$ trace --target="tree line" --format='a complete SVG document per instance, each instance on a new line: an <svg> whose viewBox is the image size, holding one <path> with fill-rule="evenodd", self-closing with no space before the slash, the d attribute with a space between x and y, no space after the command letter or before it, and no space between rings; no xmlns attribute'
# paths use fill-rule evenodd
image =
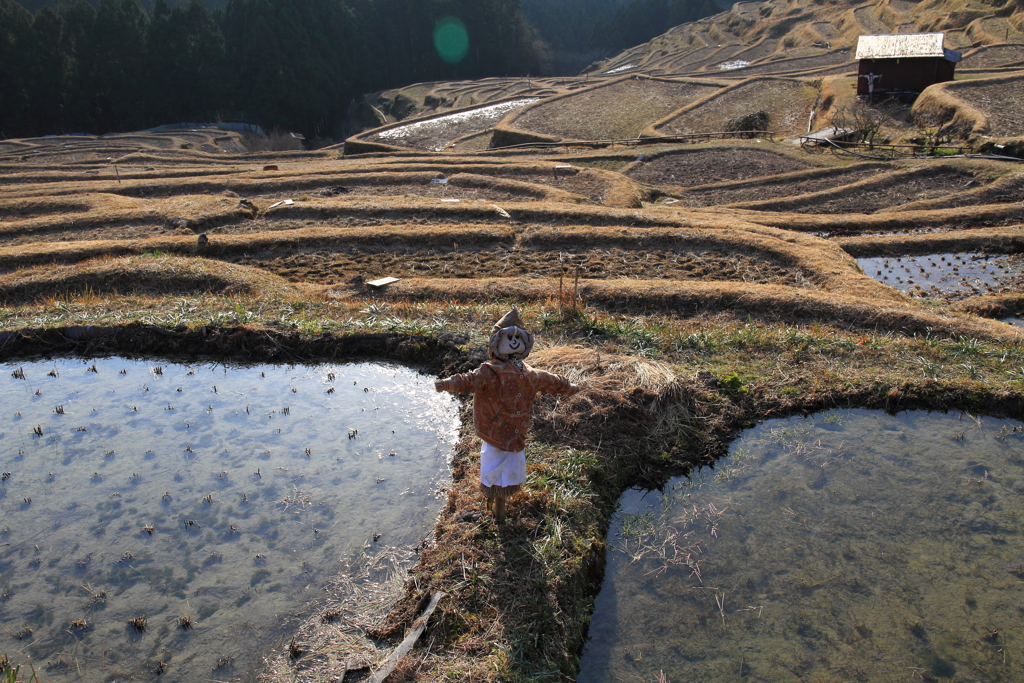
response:
<svg viewBox="0 0 1024 683"><path fill-rule="evenodd" d="M519 0L232 0L212 12L199 0L169 6L166 0L154 0L149 12L136 0L99 0L95 7L84 0L40 7L33 13L14 0L0 0L0 138L79 132L96 133L138 130L172 122L239 121L303 133L308 137L342 137L350 102L361 94L422 81L541 74L545 67L543 47L521 13ZM436 53L433 29L446 16L454 16L464 23L470 42L463 61L449 64Z"/></svg>

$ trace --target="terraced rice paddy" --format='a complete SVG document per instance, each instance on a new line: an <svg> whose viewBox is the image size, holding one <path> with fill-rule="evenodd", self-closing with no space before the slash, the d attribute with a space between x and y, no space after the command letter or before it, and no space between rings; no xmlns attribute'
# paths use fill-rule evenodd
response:
<svg viewBox="0 0 1024 683"><path fill-rule="evenodd" d="M514 110L536 102L538 98L521 98L506 102L474 108L440 116L422 121L394 127L381 131L367 139L408 147L420 148L432 151L442 151L458 138L480 132L491 127Z"/></svg>
<svg viewBox="0 0 1024 683"><path fill-rule="evenodd" d="M777 175L807 168L806 162L767 150L746 149L682 150L673 154L664 154L637 164L627 173L634 180L656 186L679 186L690 187L730 181Z"/></svg>
<svg viewBox="0 0 1024 683"><path fill-rule="evenodd" d="M768 130L784 135L795 135L806 132L808 115L812 110L818 97L818 90L801 81L770 78L750 80L738 85L722 90L703 101L694 104L667 120L652 127L657 135L678 135L719 132L727 128L728 122L752 113L750 102L756 102L758 109L753 111L766 111L770 117Z"/></svg>
<svg viewBox="0 0 1024 683"><path fill-rule="evenodd" d="M712 83L677 82L651 79L626 79L595 87L564 97L550 100L535 105L511 119L509 125L516 129L559 138L606 140L635 138L648 126L686 104L718 90L719 86Z"/></svg>

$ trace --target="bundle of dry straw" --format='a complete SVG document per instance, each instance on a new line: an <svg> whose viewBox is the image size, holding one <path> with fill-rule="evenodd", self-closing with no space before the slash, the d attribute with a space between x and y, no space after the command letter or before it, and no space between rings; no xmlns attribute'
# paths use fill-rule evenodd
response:
<svg viewBox="0 0 1024 683"><path fill-rule="evenodd" d="M605 354L591 348L572 346L540 350L531 355L530 361L535 367L562 375L581 387L581 391L571 398L545 396L538 400L535 416L535 433L545 440L567 443L573 447L607 451L624 455L652 451L660 452L672 450L695 435L697 423L690 380L681 377L670 366L644 358Z"/></svg>

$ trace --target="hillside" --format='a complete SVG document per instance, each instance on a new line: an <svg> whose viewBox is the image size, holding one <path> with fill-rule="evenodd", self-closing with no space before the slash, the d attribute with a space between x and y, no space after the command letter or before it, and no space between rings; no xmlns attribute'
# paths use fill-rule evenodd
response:
<svg viewBox="0 0 1024 683"><path fill-rule="evenodd" d="M835 72L853 58L845 51L852 51L860 34L931 32L945 32L948 46L958 50L1005 43L1019 43L1023 39L1024 7L1012 0L999 6L972 1L928 0L918 3L901 0L879 0L869 3L819 3L802 0L767 0L763 2L738 2L730 11L675 28L663 35L590 67L587 73L638 72L654 75L669 73L717 73L728 71L739 74L802 73L821 75Z"/></svg>
<svg viewBox="0 0 1024 683"><path fill-rule="evenodd" d="M807 0L768 0L736 3L729 11L677 26L650 41L588 66L579 76L548 79L489 79L462 82L424 83L367 95L356 112L358 122L368 127L516 98L563 96L602 82L631 75L671 78L709 78L721 83L769 75L797 78L818 83L856 72L853 52L859 34L901 32L946 32L946 45L966 55L957 72L961 78L982 76L1024 66L1024 6L1012 1L996 7L977 2L937 0L915 3L898 0L877 0L870 4L846 2L818 3Z"/></svg>

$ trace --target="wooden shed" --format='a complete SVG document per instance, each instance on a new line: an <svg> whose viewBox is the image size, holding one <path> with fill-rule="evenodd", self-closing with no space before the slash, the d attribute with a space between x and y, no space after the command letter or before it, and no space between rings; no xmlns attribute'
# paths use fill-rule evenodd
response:
<svg viewBox="0 0 1024 683"><path fill-rule="evenodd" d="M876 99L879 95L890 96L915 96L932 84L953 80L955 66L961 59L960 53L944 47L944 33L919 33L915 34L865 35L859 36L855 58L859 61L857 89L858 97Z"/></svg>

